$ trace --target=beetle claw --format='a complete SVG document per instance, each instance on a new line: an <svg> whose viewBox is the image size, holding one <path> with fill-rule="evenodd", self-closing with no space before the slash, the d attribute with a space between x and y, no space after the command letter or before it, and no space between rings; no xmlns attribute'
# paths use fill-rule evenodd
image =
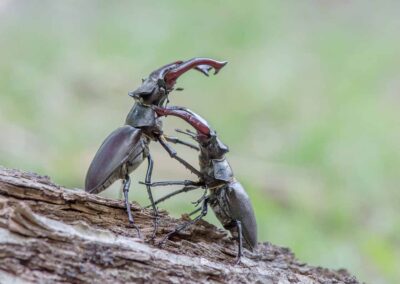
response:
<svg viewBox="0 0 400 284"><path fill-rule="evenodd" d="M197 201L191 202L195 207L196 207L207 198L207 188L205 188L205 190L203 194Z"/></svg>
<svg viewBox="0 0 400 284"><path fill-rule="evenodd" d="M142 239L142 237L139 227L131 221L129 221L129 227L134 228L136 230L138 237L138 238Z"/></svg>
<svg viewBox="0 0 400 284"><path fill-rule="evenodd" d="M241 264L241 256L239 256L236 258L235 265L237 265Z"/></svg>
<svg viewBox="0 0 400 284"><path fill-rule="evenodd" d="M153 218L154 218L154 227L152 235L150 239L152 241L154 241L155 237L156 239L156 234L158 229L159 217L157 213L156 213Z"/></svg>
<svg viewBox="0 0 400 284"><path fill-rule="evenodd" d="M161 248L165 245L167 240L169 239L169 235L165 236L158 244L158 247Z"/></svg>

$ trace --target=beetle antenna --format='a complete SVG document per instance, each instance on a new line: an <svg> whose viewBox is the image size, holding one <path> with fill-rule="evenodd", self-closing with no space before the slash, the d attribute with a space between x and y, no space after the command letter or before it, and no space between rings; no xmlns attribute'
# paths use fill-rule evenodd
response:
<svg viewBox="0 0 400 284"><path fill-rule="evenodd" d="M175 129L176 132L181 133L187 135L196 140L197 138L197 134L194 133L189 130L184 131L184 130L179 129Z"/></svg>
<svg viewBox="0 0 400 284"><path fill-rule="evenodd" d="M186 129L186 132L191 134L197 137L197 134L191 130L190 129Z"/></svg>

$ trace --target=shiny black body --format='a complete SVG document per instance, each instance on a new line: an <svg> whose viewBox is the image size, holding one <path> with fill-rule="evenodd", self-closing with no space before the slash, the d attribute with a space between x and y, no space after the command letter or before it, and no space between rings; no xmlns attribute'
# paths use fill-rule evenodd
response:
<svg viewBox="0 0 400 284"><path fill-rule="evenodd" d="M146 176L146 180L150 182L153 164L149 150L149 145L150 141L159 138L161 134L161 122L157 119L148 120L143 126L135 124L135 114L139 113L135 110L140 109L142 113L149 113L154 115L154 111L148 107L144 107L139 103L135 103L126 120L127 124L113 131L104 141L97 152L87 172L85 183L85 191L91 193L99 193L107 188L117 180L123 180L123 190L129 222L135 227L140 237L139 228L135 226L128 199L128 195L130 184L130 179L129 174L139 167L146 158L148 161L148 168ZM153 206L154 213L157 217L157 209L154 203L150 188L148 187L148 192L149 198ZM139 118L138 121L145 122ZM155 231L158 225L155 224Z"/></svg>
<svg viewBox="0 0 400 284"><path fill-rule="evenodd" d="M93 160L88 170L86 178L85 187L86 191L90 193L98 193L104 190L108 187L115 181L119 179L124 179L127 174L129 174L137 168L148 155L148 149L149 139L144 138L142 129L133 127L129 125L126 125L117 129L109 135L100 147Z"/></svg>

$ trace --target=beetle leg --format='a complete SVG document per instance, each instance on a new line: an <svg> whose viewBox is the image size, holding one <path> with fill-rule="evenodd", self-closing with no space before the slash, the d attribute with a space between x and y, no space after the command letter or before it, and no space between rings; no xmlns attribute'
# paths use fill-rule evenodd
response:
<svg viewBox="0 0 400 284"><path fill-rule="evenodd" d="M164 136L162 135L161 135L157 137L158 140L162 146L169 154L171 158L175 159L185 166L188 169L194 174L198 176L201 180L203 175L195 168L187 162L178 156L176 151L167 143Z"/></svg>
<svg viewBox="0 0 400 284"><path fill-rule="evenodd" d="M148 184L144 182L138 182L141 184L152 187L162 186L181 185L185 185L182 189L172 192L168 194L153 203L157 204L175 195L183 192L187 192L198 188L204 185L204 183L199 181L195 182L196 181L184 180L182 181L165 181L149 183ZM144 208L146 208L152 206L152 204L149 205Z"/></svg>
<svg viewBox="0 0 400 284"><path fill-rule="evenodd" d="M195 150L200 151L199 147L193 144L182 140L176 137L175 137L164 135L164 136L166 140L167 141L175 144L179 144L184 145Z"/></svg>
<svg viewBox="0 0 400 284"><path fill-rule="evenodd" d="M188 216L191 216L198 212L202 210L202 208L200 207L196 209L195 210L188 214Z"/></svg>
<svg viewBox="0 0 400 284"><path fill-rule="evenodd" d="M172 192L171 193L166 195L155 201L155 204L158 204L164 201L169 198L178 194L191 191L199 188L199 186L189 185L188 186L184 186L182 189ZM147 208L151 206L152 205L149 205L144 208Z"/></svg>
<svg viewBox="0 0 400 284"><path fill-rule="evenodd" d="M207 196L207 190L209 189L205 188L204 191L203 195L196 201L194 202L190 202L196 207L205 199L209 196Z"/></svg>
<svg viewBox="0 0 400 284"><path fill-rule="evenodd" d="M134 223L128 198L128 196L130 184L131 183L129 175L126 175L124 180L123 181L123 193L124 195L126 208L128 216L128 219L130 223Z"/></svg>
<svg viewBox="0 0 400 284"><path fill-rule="evenodd" d="M237 220L234 222L236 222L238 237L238 253L237 257L236 264L239 264L241 260L241 258L243 254L243 241L242 228L241 221Z"/></svg>
<svg viewBox="0 0 400 284"><path fill-rule="evenodd" d="M148 184L151 184L151 179L153 167L153 161L150 154L149 153L147 157L148 161L148 166L145 179L145 182L148 194L150 200L154 215L155 219L154 224L154 230L151 239L154 239L158 228L158 210L154 201L153 196L151 190L151 186Z"/></svg>
<svg viewBox="0 0 400 284"><path fill-rule="evenodd" d="M208 197L206 194L207 190L206 188L204 195L196 202L195 207L199 206L198 205L197 202L200 202L204 200L204 199L208 199L209 198L209 194ZM191 216L198 212L202 210L202 208L200 207L198 208L187 215Z"/></svg>
<svg viewBox="0 0 400 284"><path fill-rule="evenodd" d="M123 193L124 195L126 208L128 216L129 223L136 229L138 234L139 238L141 238L141 236L139 228L134 224L134 220L131 211L131 209L128 197L129 190L131 181L129 175L126 175L124 180L123 181Z"/></svg>
<svg viewBox="0 0 400 284"><path fill-rule="evenodd" d="M147 184L148 183L139 182L140 184L149 185L150 187L165 186L175 185L194 186L201 186L204 184L201 182L196 182L188 180L184 180L182 181L167 181L155 182Z"/></svg>
<svg viewBox="0 0 400 284"><path fill-rule="evenodd" d="M185 223L179 226L173 231L169 233L160 241L159 245L160 247L164 245L167 240L173 235L185 229L194 224L207 215L208 211L208 198L206 198L203 203L202 207L201 212L197 217L192 220Z"/></svg>

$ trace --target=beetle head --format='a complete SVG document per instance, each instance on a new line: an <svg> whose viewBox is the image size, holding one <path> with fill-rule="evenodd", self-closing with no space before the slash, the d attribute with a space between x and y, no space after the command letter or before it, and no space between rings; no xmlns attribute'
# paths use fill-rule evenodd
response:
<svg viewBox="0 0 400 284"><path fill-rule="evenodd" d="M143 80L142 85L134 91L130 92L129 95L141 102L145 104L149 104L162 105L167 98L167 96L174 88L176 82L179 77L186 72L192 69L194 69L202 73L207 76L209 71L214 67L215 73L213 74L217 74L221 68L225 66L228 62L221 62L206 58L194 58L184 62L182 61L178 61L166 65L152 72L147 78Z"/></svg>
<svg viewBox="0 0 400 284"><path fill-rule="evenodd" d="M219 139L214 131L213 130L209 137L200 134L197 135L196 139L200 144L202 147L206 148L206 151L211 159L219 159L223 158L224 155L229 152L229 147L226 145Z"/></svg>
<svg viewBox="0 0 400 284"><path fill-rule="evenodd" d="M130 96L139 101L145 104L150 104L161 105L167 97L168 93L172 90L173 86L168 88L164 78L166 73L171 70L177 67L183 61L178 61L164 66L152 72L147 78L142 80L142 85L135 90L129 93Z"/></svg>

